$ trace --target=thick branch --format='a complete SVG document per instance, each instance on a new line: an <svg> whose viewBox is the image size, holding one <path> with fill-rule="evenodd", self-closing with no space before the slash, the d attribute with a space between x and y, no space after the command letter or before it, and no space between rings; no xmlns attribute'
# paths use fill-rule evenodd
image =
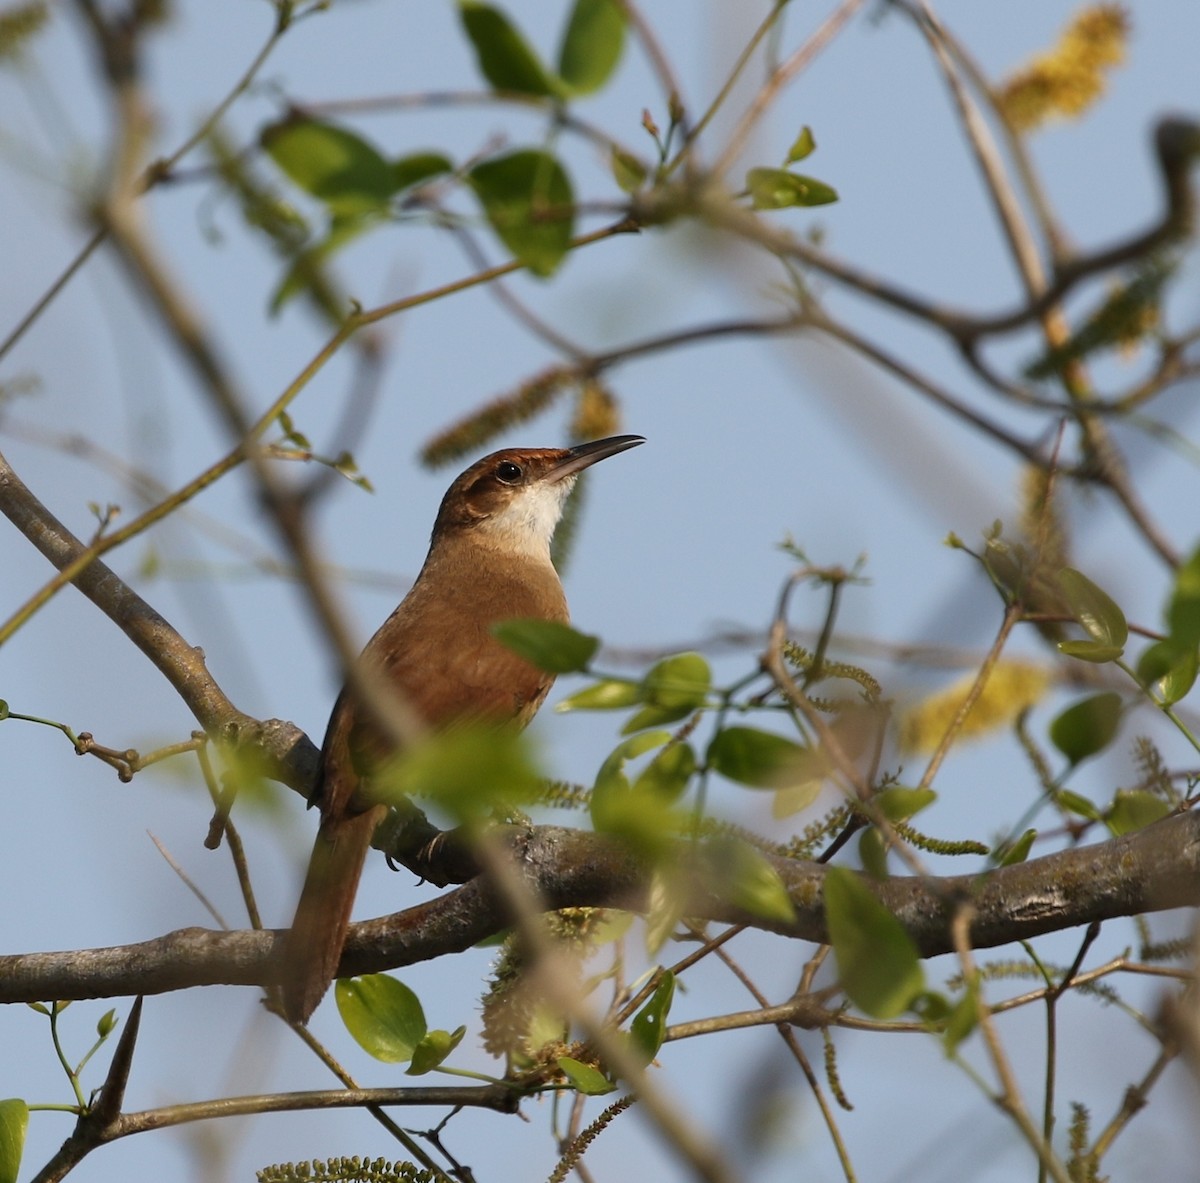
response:
<svg viewBox="0 0 1200 1183"><path fill-rule="evenodd" d="M1200 904L1200 813L1187 813L1102 844L1065 851L982 874L923 878L898 876L873 885L881 900L904 924L924 957L952 951L951 920L957 903L969 898L976 913L970 935L974 947L993 947L1094 921ZM0 956L0 1003L161 993L210 984L263 985L273 981L282 933L272 931L223 933L193 927L136 945L81 951ZM343 975L377 972L464 951L510 924L501 896L481 877L428 903L352 926L340 970ZM512 844L513 854L528 884L548 908L591 905L642 908L649 879L648 868L610 839L583 831L547 826L516 832ZM703 885L714 880L696 858L687 867L695 883L692 915L771 929L783 936L819 942L826 940L822 901L825 867L814 862L773 859L797 910L794 924L767 924L714 898Z"/></svg>

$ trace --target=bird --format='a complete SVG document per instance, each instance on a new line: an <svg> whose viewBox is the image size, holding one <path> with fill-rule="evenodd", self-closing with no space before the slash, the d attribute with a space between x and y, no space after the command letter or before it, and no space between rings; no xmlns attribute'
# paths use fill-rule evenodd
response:
<svg viewBox="0 0 1200 1183"><path fill-rule="evenodd" d="M520 729L529 724L555 679L501 644L490 630L498 622L525 617L567 623L570 615L560 579L551 559L550 544L570 490L585 467L646 442L640 435L617 435L567 448L505 449L483 457L455 479L441 501L424 564L410 591L365 646L357 662L364 676L396 693L396 706L432 732L466 720L494 721ZM316 786L309 803L320 808L321 820L293 923L284 938L278 996L286 1019L306 1024L336 975L358 885L374 832L389 810L371 791L372 771L398 752L392 739L349 681L337 698L324 737Z"/></svg>

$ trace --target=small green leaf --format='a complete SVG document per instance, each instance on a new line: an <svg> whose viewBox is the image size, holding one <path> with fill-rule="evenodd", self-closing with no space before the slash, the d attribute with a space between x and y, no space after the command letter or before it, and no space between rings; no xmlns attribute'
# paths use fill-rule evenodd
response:
<svg viewBox="0 0 1200 1183"><path fill-rule="evenodd" d="M1178 570L1166 614L1170 639L1178 649L1195 649L1200 643L1200 548L1198 548Z"/></svg>
<svg viewBox="0 0 1200 1183"><path fill-rule="evenodd" d="M1049 739L1073 766L1104 749L1114 738L1120 722L1122 711L1122 698L1117 692L1106 691L1081 700L1066 709L1050 724Z"/></svg>
<svg viewBox="0 0 1200 1183"><path fill-rule="evenodd" d="M784 169L758 167L749 170L745 179L754 209L777 209L795 206L812 207L836 202L839 197L833 188L813 178L792 173Z"/></svg>
<svg viewBox="0 0 1200 1183"><path fill-rule="evenodd" d="M413 1050L410 1064L405 1073L413 1076L422 1075L440 1066L456 1047L460 1044L466 1033L466 1026L460 1026L452 1033L442 1030L429 1031L417 1044Z"/></svg>
<svg viewBox="0 0 1200 1183"><path fill-rule="evenodd" d="M491 633L505 646L539 669L556 674L584 671L599 647L599 638L580 632L561 622L541 619L524 618L504 621L492 626Z"/></svg>
<svg viewBox="0 0 1200 1183"><path fill-rule="evenodd" d="M1066 567L1058 573L1058 581L1072 615L1091 640L1104 647L1123 649L1128 636L1128 626L1121 608L1098 586L1076 569Z"/></svg>
<svg viewBox="0 0 1200 1183"><path fill-rule="evenodd" d="M653 759L646 766L633 783L632 790L635 794L647 794L666 802L674 802L682 795L697 767L696 757L691 745L685 742L668 745Z"/></svg>
<svg viewBox="0 0 1200 1183"><path fill-rule="evenodd" d="M8 719L10 714L10 708L7 700L0 699L0 721Z"/></svg>
<svg viewBox="0 0 1200 1183"><path fill-rule="evenodd" d="M1104 820L1112 835L1118 836L1141 829L1165 817L1170 811L1168 804L1159 796L1143 790L1118 790L1111 805L1104 815Z"/></svg>
<svg viewBox="0 0 1200 1183"><path fill-rule="evenodd" d="M666 1030L666 1020L675 994L675 977L671 971L665 970L651 996L632 1021L630 1031L639 1058L643 1065L649 1064L659 1052Z"/></svg>
<svg viewBox="0 0 1200 1183"><path fill-rule="evenodd" d="M1037 833L1036 829L1027 829L1020 837L1010 844L1003 845L993 852L999 866L1008 866L1023 863L1028 857Z"/></svg>
<svg viewBox="0 0 1200 1183"><path fill-rule="evenodd" d="M795 920L795 908L777 871L761 852L742 839L734 838L717 838L708 843L709 862L713 870L712 890L722 899L762 919L786 924Z"/></svg>
<svg viewBox="0 0 1200 1183"><path fill-rule="evenodd" d="M1087 640L1071 640L1059 642L1057 648L1065 655L1093 663L1101 664L1113 661L1122 656L1124 651L1123 646L1113 646Z"/></svg>
<svg viewBox="0 0 1200 1183"><path fill-rule="evenodd" d="M888 874L886 846L882 835L876 827L868 826L861 834L858 845L860 861L864 871L875 880L884 880Z"/></svg>
<svg viewBox="0 0 1200 1183"><path fill-rule="evenodd" d="M656 727L679 720L705 704L711 685L711 670L707 660L697 653L683 653L666 658L653 665L643 679L640 687L641 699L646 705L629 720L622 729L622 734L630 734L647 727Z"/></svg>
<svg viewBox="0 0 1200 1183"><path fill-rule="evenodd" d="M636 704L641 699L641 690L637 683L613 679L607 679L598 682L568 697L557 704L555 710L563 713L574 710L603 710L622 709Z"/></svg>
<svg viewBox="0 0 1200 1183"><path fill-rule="evenodd" d="M110 1009L98 1020L96 1029L97 1035L101 1038L105 1038L116 1028L118 1021L115 1009Z"/></svg>
<svg viewBox="0 0 1200 1183"><path fill-rule="evenodd" d="M633 154L614 146L610 152L610 170L619 188L624 192L633 193L642 187L648 175L646 166Z"/></svg>
<svg viewBox="0 0 1200 1183"><path fill-rule="evenodd" d="M784 164L792 164L805 158L815 150L816 146L814 137L810 127L805 125L789 150Z"/></svg>
<svg viewBox="0 0 1200 1183"><path fill-rule="evenodd" d="M499 9L476 0L459 0L460 19L475 52L480 71L495 90L553 97L560 92L561 86L545 67L519 31Z"/></svg>
<svg viewBox="0 0 1200 1183"><path fill-rule="evenodd" d="M903 1012L924 988L924 976L915 944L901 924L878 900L863 880L845 868L833 866L827 869L824 890L826 923L837 964L840 983L852 1001L867 1014L880 1019L894 1018Z"/></svg>
<svg viewBox="0 0 1200 1183"><path fill-rule="evenodd" d="M450 159L438 152L421 152L406 155L392 161L391 165L394 190L398 192L419 184L433 177L452 172L454 167Z"/></svg>
<svg viewBox="0 0 1200 1183"><path fill-rule="evenodd" d="M713 737L706 754L706 764L729 779L746 785L777 790L812 779L813 761L809 749L781 735L752 728L736 726L724 728Z"/></svg>
<svg viewBox="0 0 1200 1183"><path fill-rule="evenodd" d="M873 798L873 802L887 820L893 822L906 821L931 804L938 798L935 790L894 786L883 790Z"/></svg>
<svg viewBox="0 0 1200 1183"><path fill-rule="evenodd" d="M427 1025L421 1004L415 993L400 981L386 974L373 974L356 978L338 979L335 988L335 999L343 1022L354 1039L373 1057L387 1063L402 1063L411 1060L414 1050L427 1033Z"/></svg>
<svg viewBox="0 0 1200 1183"><path fill-rule="evenodd" d="M271 296L268 307L271 314L276 314L292 299L302 293L310 293L319 305L325 304L328 287L324 268L337 252L352 242L376 222L370 215L352 216L340 216L334 219L325 238L298 251Z"/></svg>
<svg viewBox="0 0 1200 1183"><path fill-rule="evenodd" d="M28 1126L28 1107L24 1099L0 1099L0 1183L17 1183Z"/></svg>
<svg viewBox="0 0 1200 1183"><path fill-rule="evenodd" d="M557 1065L573 1086L582 1094L588 1096L598 1096L614 1091L615 1085L596 1068L568 1056L560 1056L556 1061Z"/></svg>
<svg viewBox="0 0 1200 1183"><path fill-rule="evenodd" d="M559 73L564 83L576 94L592 93L602 87L615 69L622 52L627 21L624 6L616 0L576 0L566 28L559 56Z"/></svg>
<svg viewBox="0 0 1200 1183"><path fill-rule="evenodd" d="M334 125L301 118L290 117L266 128L261 135L262 147L296 185L327 205L336 216L356 215L385 208L396 188L392 167L372 145L357 135Z"/></svg>
<svg viewBox="0 0 1200 1183"><path fill-rule="evenodd" d="M1190 691L1196 680L1198 671L1198 654L1195 646L1178 650L1173 638L1151 644L1139 657L1137 671L1139 678L1155 695L1162 706L1171 706L1183 699Z"/></svg>
<svg viewBox="0 0 1200 1183"><path fill-rule="evenodd" d="M1094 803L1087 798L1072 791L1063 789L1057 791L1054 795L1055 802L1063 809L1092 821L1100 821L1102 816L1100 811Z"/></svg>
<svg viewBox="0 0 1200 1183"><path fill-rule="evenodd" d="M489 223L497 235L517 260L539 277L548 277L557 270L570 245L575 215L572 187L566 172L553 156L538 150L520 150L482 162L470 170L466 178L478 198Z"/></svg>
<svg viewBox="0 0 1200 1183"><path fill-rule="evenodd" d="M971 982L955 1005L946 1019L942 1037L944 1047L947 1055L953 1055L961 1044L974 1030L978 1023L979 1012L977 983Z"/></svg>

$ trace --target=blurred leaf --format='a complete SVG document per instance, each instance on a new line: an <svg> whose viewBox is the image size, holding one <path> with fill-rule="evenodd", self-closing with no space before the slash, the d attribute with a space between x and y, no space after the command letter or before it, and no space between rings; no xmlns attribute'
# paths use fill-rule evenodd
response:
<svg viewBox="0 0 1200 1183"><path fill-rule="evenodd" d="M606 679L595 683L567 697L556 705L555 710L563 713L574 710L604 710L621 709L635 704L641 699L641 689L637 683L613 679Z"/></svg>
<svg viewBox="0 0 1200 1183"><path fill-rule="evenodd" d="M860 861L864 871L874 879L879 880L885 879L888 874L886 844L880 831L875 826L868 826L861 834L858 845Z"/></svg>
<svg viewBox="0 0 1200 1183"><path fill-rule="evenodd" d="M440 1066L461 1042L466 1032L466 1026L460 1026L452 1033L442 1030L429 1031L418 1043L413 1051L410 1064L405 1073L413 1076L422 1075Z"/></svg>
<svg viewBox="0 0 1200 1183"><path fill-rule="evenodd" d="M1166 612L1166 616L1170 639L1178 650L1195 650L1200 644L1200 549L1199 547L1177 571L1171 596Z"/></svg>
<svg viewBox="0 0 1200 1183"><path fill-rule="evenodd" d="M610 169L619 189L630 194L640 189L645 182L648 174L645 165L634 155L614 146L610 152Z"/></svg>
<svg viewBox="0 0 1200 1183"><path fill-rule="evenodd" d="M524 618L504 621L492 626L491 633L506 647L539 669L556 674L584 671L599 647L599 638L580 632L561 622L542 619Z"/></svg>
<svg viewBox="0 0 1200 1183"><path fill-rule="evenodd" d="M813 761L810 750L779 734L741 726L724 728L715 735L706 754L706 764L731 780L754 787L780 789L812 779Z"/></svg>
<svg viewBox="0 0 1200 1183"><path fill-rule="evenodd" d="M327 205L335 216L343 217L378 211L386 206L396 189L392 168L373 146L355 134L333 125L303 118L290 117L266 128L260 137L263 148L296 185Z"/></svg>
<svg viewBox="0 0 1200 1183"><path fill-rule="evenodd" d="M845 868L830 866L827 871L824 888L826 923L837 964L840 983L852 1001L867 1014L880 1019L894 1018L903 1012L924 988L924 976L915 945L901 924L877 899L861 878Z"/></svg>
<svg viewBox="0 0 1200 1183"><path fill-rule="evenodd" d="M656 747L660 747L669 742L671 737L670 733L662 730L638 735L622 742L611 752L602 765L594 783L594 793L603 793L613 790L629 790L631 786L624 770L627 762Z"/></svg>
<svg viewBox="0 0 1200 1183"><path fill-rule="evenodd" d="M1093 663L1101 664L1113 661L1122 656L1124 651L1123 646L1111 646L1088 640L1060 641L1057 646L1058 650L1065 655Z"/></svg>
<svg viewBox="0 0 1200 1183"><path fill-rule="evenodd" d="M24 1099L0 1099L0 1183L17 1183L28 1126L28 1107Z"/></svg>
<svg viewBox="0 0 1200 1183"><path fill-rule="evenodd" d="M765 920L789 923L795 919L795 908L777 871L760 851L741 838L715 838L706 845L710 863L713 869L713 881L709 886L720 898Z"/></svg>
<svg viewBox="0 0 1200 1183"><path fill-rule="evenodd" d="M997 857L999 866L1008 866L1023 863L1028 857L1037 833L1036 829L1026 829L1022 835L1009 845L998 848L995 853Z"/></svg>
<svg viewBox="0 0 1200 1183"><path fill-rule="evenodd" d="M435 176L452 172L454 167L450 159L440 153L434 152L423 152L409 154L392 161L391 165L394 188L396 192L415 186Z"/></svg>
<svg viewBox="0 0 1200 1183"><path fill-rule="evenodd" d="M630 1032L639 1059L644 1066L653 1061L661 1047L666 1029L666 1020L675 994L675 976L670 970L665 970L651 996L632 1020Z"/></svg>
<svg viewBox="0 0 1200 1183"><path fill-rule="evenodd" d="M942 1037L943 1044L947 1055L953 1055L961 1044L974 1030L978 1023L979 1010L978 999L978 984L972 980L967 986L962 996L955 1004L946 1019Z"/></svg>
<svg viewBox="0 0 1200 1183"><path fill-rule="evenodd" d="M622 53L626 24L625 8L616 0L576 0L568 22L559 56L559 73L564 83L577 94L591 93L601 88L614 71Z"/></svg>
<svg viewBox="0 0 1200 1183"><path fill-rule="evenodd" d="M582 1094L588 1096L598 1096L614 1091L616 1086L602 1073L594 1067L567 1056L560 1056L556 1061L557 1065L573 1086Z"/></svg>
<svg viewBox="0 0 1200 1183"><path fill-rule="evenodd" d="M1100 821L1102 816L1100 811L1093 802L1079 794L1064 789L1056 791L1054 798L1056 804L1070 812L1092 821Z"/></svg>
<svg viewBox="0 0 1200 1183"><path fill-rule="evenodd" d="M684 741L668 745L648 763L633 783L632 790L635 794L649 794L662 801L673 802L682 795L697 767L696 757L691 745Z"/></svg>
<svg viewBox="0 0 1200 1183"><path fill-rule="evenodd" d="M490 225L515 258L536 275L545 279L557 270L569 247L572 236L575 212L570 180L559 162L547 153L535 150L520 150L479 163L469 171L467 179L480 202Z"/></svg>
<svg viewBox="0 0 1200 1183"><path fill-rule="evenodd" d="M791 816L811 806L820 794L823 782L820 778L814 777L776 791L772 803L772 817L778 821Z"/></svg>
<svg viewBox="0 0 1200 1183"><path fill-rule="evenodd" d="M1142 790L1118 790L1112 804L1104 815L1104 820L1112 835L1118 836L1141 829L1165 817L1170 811L1168 804L1156 794Z"/></svg>
<svg viewBox="0 0 1200 1183"><path fill-rule="evenodd" d="M937 800L937 794L935 790L894 786L883 790L872 799L874 804L888 821L895 822L908 820Z"/></svg>
<svg viewBox="0 0 1200 1183"><path fill-rule="evenodd" d="M816 146L814 137L810 127L805 125L790 148L784 164L795 163L805 158L815 150Z"/></svg>
<svg viewBox="0 0 1200 1183"><path fill-rule="evenodd" d="M461 21L475 52L480 71L495 90L546 96L555 96L561 92L561 86L545 67L519 31L499 9L476 0L460 0L459 8Z"/></svg>
<svg viewBox="0 0 1200 1183"><path fill-rule="evenodd" d="M1114 738L1120 722L1122 711L1122 698L1117 692L1106 691L1081 700L1060 713L1050 724L1049 739L1073 766L1104 749Z"/></svg>
<svg viewBox="0 0 1200 1183"><path fill-rule="evenodd" d="M1123 649L1128 636L1128 626L1122 610L1101 588L1077 570L1067 567L1058 573L1058 581L1066 599L1069 611L1091 640L1102 646Z"/></svg>
<svg viewBox="0 0 1200 1183"><path fill-rule="evenodd" d="M839 197L833 188L813 178L789 172L785 169L756 167L746 174L746 186L749 191L754 209L768 210L797 206L812 207L836 202Z"/></svg>
<svg viewBox="0 0 1200 1183"><path fill-rule="evenodd" d="M341 216L333 221L324 239L301 249L293 256L292 261L272 295L268 307L272 315L278 313L291 299L300 294L310 294L319 306L326 308L333 320L337 314L344 316L346 309L329 308L329 281L324 271L325 266L332 257L374 224L375 220L367 215Z"/></svg>
<svg viewBox="0 0 1200 1183"><path fill-rule="evenodd" d="M1153 643L1138 657L1137 672L1140 680L1155 694L1162 705L1171 706L1183 699L1190 691L1196 680L1198 671L1198 654L1195 646L1178 650L1173 639Z"/></svg>
<svg viewBox="0 0 1200 1183"><path fill-rule="evenodd" d="M538 798L542 779L533 759L529 740L512 729L480 721L467 721L433 734L396 756L373 778L373 792L382 802L417 795L433 798L463 823L497 811L507 812Z"/></svg>
<svg viewBox="0 0 1200 1183"><path fill-rule="evenodd" d="M386 973L338 980L335 987L336 1003L343 1022L350 1033L363 1049L375 1058L388 1063L408 1062L412 1057L414 1050L427 1033L427 1025L419 999L410 988Z"/></svg>

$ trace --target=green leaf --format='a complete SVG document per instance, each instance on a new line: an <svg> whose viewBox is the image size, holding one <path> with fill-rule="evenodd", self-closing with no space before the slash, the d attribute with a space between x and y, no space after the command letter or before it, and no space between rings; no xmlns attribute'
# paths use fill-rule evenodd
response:
<svg viewBox="0 0 1200 1183"><path fill-rule="evenodd" d="M1193 647L1178 649L1173 638L1151 644L1139 657L1137 668L1138 677L1145 686L1152 691L1161 705L1171 706L1183 699L1190 691L1196 680L1199 668L1197 648Z"/></svg>
<svg viewBox="0 0 1200 1183"><path fill-rule="evenodd" d="M1049 739L1073 766L1104 749L1114 738L1121 719L1122 701L1120 694L1112 691L1106 691L1081 700L1060 713L1050 724Z"/></svg>
<svg viewBox="0 0 1200 1183"><path fill-rule="evenodd" d="M271 296L268 307L271 314L277 314L293 297L306 292L312 294L318 304L324 304L328 281L324 273L325 266L336 253L353 241L374 224L374 219L367 215L341 216L333 221L325 238L298 251Z"/></svg>
<svg viewBox="0 0 1200 1183"><path fill-rule="evenodd" d="M805 158L815 150L816 146L814 137L810 127L805 124L790 149L785 160L785 164L792 164Z"/></svg>
<svg viewBox="0 0 1200 1183"><path fill-rule="evenodd" d="M570 180L559 162L547 153L535 150L519 150L480 163L470 170L467 179L480 202L489 224L514 257L536 275L544 278L554 273L568 250L573 232L574 202Z"/></svg>
<svg viewBox="0 0 1200 1183"><path fill-rule="evenodd" d="M618 186L623 192L632 193L641 188L647 179L648 174L646 166L633 154L614 146L610 151L610 169Z"/></svg>
<svg viewBox="0 0 1200 1183"><path fill-rule="evenodd" d="M541 619L524 618L504 621L492 626L491 633L505 646L539 669L556 674L584 671L599 647L599 638L580 632L561 622Z"/></svg>
<svg viewBox="0 0 1200 1183"><path fill-rule="evenodd" d="M978 1023L979 1012L978 997L978 984L972 980L947 1017L943 1031L942 1040L947 1055L953 1055L961 1044L974 1030Z"/></svg>
<svg viewBox="0 0 1200 1183"><path fill-rule="evenodd" d="M697 767L696 757L691 745L685 742L668 745L652 760L645 767L633 783L632 790L635 794L648 794L666 802L674 802L682 795Z"/></svg>
<svg viewBox="0 0 1200 1183"><path fill-rule="evenodd" d="M652 793L634 791L625 772L626 762L670 741L670 732L660 730L637 735L621 743L606 760L597 775L589 805L593 825L599 831L618 835L637 846L645 855L652 856L664 850L678 828L672 821L669 801Z"/></svg>
<svg viewBox="0 0 1200 1183"><path fill-rule="evenodd" d="M839 197L833 188L813 178L789 172L785 169L757 167L749 170L745 179L754 209L777 209L795 206L812 207L836 202Z"/></svg>
<svg viewBox="0 0 1200 1183"><path fill-rule="evenodd" d="M545 67L519 31L499 9L476 0L459 0L460 19L475 52L480 71L495 90L547 96L560 94L561 86Z"/></svg>
<svg viewBox="0 0 1200 1183"><path fill-rule="evenodd" d="M1012 843L998 847L994 853L998 866L1008 866L1023 863L1028 857L1037 833L1036 829L1028 829Z"/></svg>
<svg viewBox="0 0 1200 1183"><path fill-rule="evenodd" d="M706 844L713 873L711 888L720 898L760 918L786 924L795 920L795 909L779 874L763 854L744 840L730 837L714 839Z"/></svg>
<svg viewBox="0 0 1200 1183"><path fill-rule="evenodd" d="M935 790L894 786L883 790L873 798L873 802L887 820L893 822L906 821L931 804L938 798Z"/></svg>
<svg viewBox="0 0 1200 1183"><path fill-rule="evenodd" d="M670 732L663 730L638 735L620 743L606 759L602 765L595 780L593 792L602 794L614 790L629 790L631 787L624 770L627 762L656 747L661 747L671 740Z"/></svg>
<svg viewBox="0 0 1200 1183"><path fill-rule="evenodd" d="M0 699L0 721L8 719L10 714L10 708L7 700Z"/></svg>
<svg viewBox="0 0 1200 1183"><path fill-rule="evenodd" d="M385 973L338 980L335 987L335 999L343 1022L354 1039L373 1057L387 1063L408 1062L427 1032L426 1020L419 1000L413 991L398 980Z"/></svg>
<svg viewBox="0 0 1200 1183"><path fill-rule="evenodd" d="M557 1065L570 1082L581 1094L589 1096L598 1096L614 1091L616 1086L602 1073L594 1067L568 1056L559 1056L556 1061Z"/></svg>
<svg viewBox="0 0 1200 1183"><path fill-rule="evenodd" d="M115 1009L110 1009L98 1020L96 1028L97 1034L102 1039L107 1037L116 1028L118 1021Z"/></svg>
<svg viewBox="0 0 1200 1183"><path fill-rule="evenodd" d="M1063 789L1057 791L1054 795L1055 802L1063 809L1092 821L1101 820L1101 812L1094 803L1087 798L1071 791Z"/></svg>
<svg viewBox="0 0 1200 1183"><path fill-rule="evenodd" d="M466 1026L460 1026L452 1033L442 1030L429 1031L417 1044L413 1050L410 1064L405 1073L413 1076L422 1075L440 1066L461 1042L466 1032Z"/></svg>
<svg viewBox="0 0 1200 1183"><path fill-rule="evenodd" d="M392 167L372 145L355 134L331 124L300 118L291 117L266 128L260 137L263 148L296 185L327 205L335 216L359 215L386 207L396 188Z"/></svg>
<svg viewBox="0 0 1200 1183"><path fill-rule="evenodd" d="M666 658L653 665L643 679L640 687L641 699L646 705L629 720L622 729L622 734L629 734L647 727L658 726L679 720L705 704L711 685L711 670L707 660L697 653L683 653Z"/></svg>
<svg viewBox="0 0 1200 1183"><path fill-rule="evenodd" d="M858 845L860 861L864 871L875 880L885 879L888 874L886 846L882 834L875 826L868 826L861 834Z"/></svg>
<svg viewBox="0 0 1200 1183"><path fill-rule="evenodd" d="M0 1183L16 1183L18 1177L28 1126L28 1107L24 1099L0 1099Z"/></svg>
<svg viewBox="0 0 1200 1183"><path fill-rule="evenodd" d="M627 22L624 7L616 0L576 0L567 25L559 55L559 73L564 83L577 94L591 93L601 88L614 71L622 53Z"/></svg>
<svg viewBox="0 0 1200 1183"><path fill-rule="evenodd" d="M1088 640L1059 641L1057 648L1065 655L1097 664L1101 664L1113 661L1122 656L1124 649L1120 646L1111 646Z"/></svg>
<svg viewBox="0 0 1200 1183"><path fill-rule="evenodd" d="M1098 586L1076 569L1068 567L1058 572L1058 581L1072 616L1094 642L1101 646L1122 650L1128 637L1128 626L1121 608Z"/></svg>
<svg viewBox="0 0 1200 1183"><path fill-rule="evenodd" d="M706 754L706 764L729 779L745 785L779 790L812 779L813 761L809 749L783 736L749 727L736 726L722 729L713 737Z"/></svg>
<svg viewBox="0 0 1200 1183"><path fill-rule="evenodd" d="M433 799L464 822L497 811L508 812L538 798L542 776L534 762L528 739L509 727L501 727L482 721L467 721L435 733L391 760L373 779L372 788L379 800L388 801L420 794Z"/></svg>
<svg viewBox="0 0 1200 1183"><path fill-rule="evenodd" d="M837 964L840 982L850 999L867 1014L880 1019L894 1018L903 1012L924 988L924 976L915 944L898 920L880 903L863 880L845 868L833 866L827 869L824 890L826 923Z"/></svg>
<svg viewBox="0 0 1200 1183"><path fill-rule="evenodd" d="M641 689L637 683L613 679L605 679L581 690L563 700L556 705L555 710L563 713L574 710L603 710L622 709L637 703L641 697Z"/></svg>
<svg viewBox="0 0 1200 1183"><path fill-rule="evenodd" d="M391 166L393 182L395 193L419 184L435 176L452 172L454 167L450 159L438 152L421 152L406 155L392 161Z"/></svg>
<svg viewBox="0 0 1200 1183"><path fill-rule="evenodd" d="M1178 649L1194 650L1200 643L1200 548L1198 548L1178 570L1166 614L1170 639Z"/></svg>
<svg viewBox="0 0 1200 1183"><path fill-rule="evenodd" d="M670 970L665 970L651 996L632 1021L630 1031L639 1059L643 1065L649 1064L659 1052L665 1035L667 1017L675 994L675 976Z"/></svg>
<svg viewBox="0 0 1200 1183"><path fill-rule="evenodd" d="M1117 836L1141 829L1165 817L1170 811L1168 804L1156 794L1142 790L1118 790L1111 805L1104 815L1104 820L1112 835Z"/></svg>

